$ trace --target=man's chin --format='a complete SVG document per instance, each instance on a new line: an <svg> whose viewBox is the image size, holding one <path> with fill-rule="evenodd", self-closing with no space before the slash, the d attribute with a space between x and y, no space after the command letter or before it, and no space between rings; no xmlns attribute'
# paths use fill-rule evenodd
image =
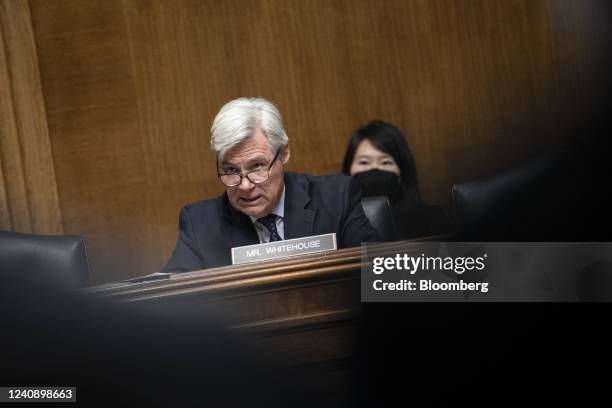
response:
<svg viewBox="0 0 612 408"><path fill-rule="evenodd" d="M265 207L261 206L253 207L245 206L241 206L241 207L237 209L248 216L256 218L260 218L264 216L265 216Z"/></svg>

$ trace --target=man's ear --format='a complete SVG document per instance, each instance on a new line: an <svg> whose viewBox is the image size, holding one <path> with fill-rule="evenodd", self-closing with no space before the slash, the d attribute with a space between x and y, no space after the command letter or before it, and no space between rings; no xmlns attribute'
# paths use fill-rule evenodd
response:
<svg viewBox="0 0 612 408"><path fill-rule="evenodd" d="M290 157L290 151L289 144L288 144L283 147L282 158L282 163L285 164L287 163Z"/></svg>

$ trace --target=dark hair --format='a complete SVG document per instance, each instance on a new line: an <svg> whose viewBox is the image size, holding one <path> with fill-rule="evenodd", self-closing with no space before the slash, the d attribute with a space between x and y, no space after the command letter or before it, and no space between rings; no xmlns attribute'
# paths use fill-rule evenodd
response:
<svg viewBox="0 0 612 408"><path fill-rule="evenodd" d="M398 200L402 201L410 206L422 206L423 204L419 191L418 184L415 161L403 134L400 129L389 123L379 120L374 120L366 125L356 130L350 137L343 161L342 169L342 173L346 175L350 175L350 169L355 156L356 151L360 143L366 139L370 141L375 148L392 156L400 170L401 192L398 196Z"/></svg>

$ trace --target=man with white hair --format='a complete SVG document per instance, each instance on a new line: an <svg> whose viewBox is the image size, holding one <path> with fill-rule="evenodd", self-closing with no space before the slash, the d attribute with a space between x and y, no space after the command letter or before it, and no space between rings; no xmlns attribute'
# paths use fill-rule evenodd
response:
<svg viewBox="0 0 612 408"><path fill-rule="evenodd" d="M327 176L317 177L298 173L284 172L283 167L291 157L288 140L279 111L273 104L263 98L239 98L224 105L215 118L211 130L211 149L216 153L218 178L227 190L219 197L186 205L180 212L179 235L175 249L164 271L189 271L231 264L231 248L241 246L335 232L339 248L357 246L364 242L381 241L379 236L366 217L361 206L361 193L357 183L348 176Z"/></svg>

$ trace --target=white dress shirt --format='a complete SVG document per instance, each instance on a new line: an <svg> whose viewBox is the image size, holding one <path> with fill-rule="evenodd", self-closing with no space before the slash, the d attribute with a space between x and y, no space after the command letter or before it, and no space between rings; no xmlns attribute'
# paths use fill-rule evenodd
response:
<svg viewBox="0 0 612 408"><path fill-rule="evenodd" d="M283 188L281 196L279 201L272 213L276 215L276 223L277 231L281 239L285 239L284 234L284 211L285 191L285 187L283 183ZM266 243L270 242L270 231L262 224L255 217L249 216L254 225L259 238L260 243Z"/></svg>

